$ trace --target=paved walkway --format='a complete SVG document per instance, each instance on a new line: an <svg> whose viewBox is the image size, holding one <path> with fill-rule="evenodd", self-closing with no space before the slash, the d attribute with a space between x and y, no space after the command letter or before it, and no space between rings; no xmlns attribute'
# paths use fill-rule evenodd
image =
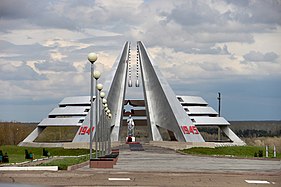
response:
<svg viewBox="0 0 281 187"><path fill-rule="evenodd" d="M179 154L172 150L157 147L153 147L146 144L142 147L144 147L145 151L130 151L128 145L120 146L120 153L119 158L117 163L111 171L127 171L160 172L281 172L281 161L246 159L222 158L185 155ZM89 168L89 166L85 166L84 168L80 168L79 170L101 170L97 169Z"/></svg>
<svg viewBox="0 0 281 187"><path fill-rule="evenodd" d="M145 151L130 151L128 145L119 146L120 150L120 157L113 169L96 169L86 166L77 170L53 172L49 171L8 171L0 172L0 186L7 186L15 187L24 184L42 185L71 186L186 186L203 187L207 186L226 187L237 187L266 186L280 186L281 182L281 174L280 167L281 161L240 159L219 158L211 157L202 157L179 154L172 150L144 145Z"/></svg>

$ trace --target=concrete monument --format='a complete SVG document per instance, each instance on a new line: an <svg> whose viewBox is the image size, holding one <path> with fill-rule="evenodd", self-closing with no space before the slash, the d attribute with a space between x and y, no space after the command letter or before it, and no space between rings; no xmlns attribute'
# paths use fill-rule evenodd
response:
<svg viewBox="0 0 281 187"><path fill-rule="evenodd" d="M197 127L200 126L215 126L221 129L231 142L238 144L245 144L229 127L231 125L213 109L208 104L205 100L197 96L177 96L173 91L165 78L161 73L157 65L150 57L143 43L137 41L136 60L136 79L133 85L131 59L131 44L126 41L120 54L112 68L110 74L104 82L104 89L107 93L107 105L111 109L112 117L111 121L106 121L106 126L110 127L110 131L111 141L125 141L125 137L121 137L122 128L127 124L122 121L130 119L124 110L124 105L130 104L134 109L131 118L135 115L140 115L134 118L135 122L134 128L128 124L129 131L130 135L136 135L137 127L141 124L146 128L147 138L150 141L163 141L163 135L162 130L164 129L171 138L180 142L205 142ZM20 145L26 145L30 142L33 142L36 138L46 127L55 126L74 126L78 127L77 133L71 142L89 142L90 127L89 122L90 100L90 96L80 96L78 97L69 97L65 98L60 102L58 107L51 111L48 116L39 123L37 127ZM143 98L137 99L126 98L126 91L128 92L130 88L134 86L143 90ZM95 123L93 127L94 135L95 133Z"/></svg>

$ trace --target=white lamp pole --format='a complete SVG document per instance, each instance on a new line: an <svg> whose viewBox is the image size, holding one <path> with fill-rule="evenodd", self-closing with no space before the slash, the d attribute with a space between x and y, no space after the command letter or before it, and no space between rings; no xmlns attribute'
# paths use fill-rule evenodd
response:
<svg viewBox="0 0 281 187"><path fill-rule="evenodd" d="M98 125L99 119L99 113L98 106L99 102L98 91L99 90L95 89L96 100L95 105L95 109L96 113L95 118L95 143L96 157L94 158L98 158L98 144L99 134L98 130L99 124ZM101 73L98 71L94 71L94 73L93 77L94 77L96 81L96 86L98 82L99 77L100 79Z"/></svg>
<svg viewBox="0 0 281 187"><path fill-rule="evenodd" d="M92 146L93 128L92 130L93 126L93 90L94 86L93 79L94 63L96 62L97 58L98 58L96 53L89 53L88 56L88 60L90 61L91 65L91 82L90 95L91 99L90 97L91 102L90 117L90 141L89 139L90 143L90 159L92 159Z"/></svg>
<svg viewBox="0 0 281 187"><path fill-rule="evenodd" d="M101 117L99 120L99 144L100 156L103 156L102 141L103 143L103 132L102 134L103 119L101 115ZM99 118L100 116L101 114L102 115L101 109L101 106L100 97L97 97L98 100L97 100L99 104L98 110L99 112ZM102 89L103 89L103 85L101 84L97 84L97 86L96 87L99 92L99 96Z"/></svg>
<svg viewBox="0 0 281 187"><path fill-rule="evenodd" d="M105 113L108 109L107 104L107 100L104 98L102 98L102 103L104 107L103 108L103 118L104 120L104 115ZM107 137L106 128L107 127L103 126L103 133L105 137L105 141L107 141ZM105 155L107 153L106 148L106 142L103 142L104 154ZM104 123L107 124L107 121Z"/></svg>
<svg viewBox="0 0 281 187"><path fill-rule="evenodd" d="M108 147L107 145L108 149L107 152L108 150L107 154L110 154L111 152L111 121L112 115L110 112L108 115L108 122L109 120L108 125Z"/></svg>
<svg viewBox="0 0 281 187"><path fill-rule="evenodd" d="M103 122L102 124L104 137L103 139L104 141L103 142L103 146L102 146L104 151L104 155L105 155L106 149L106 139L107 141L106 133L104 133L105 125L106 121L105 123L104 112L104 106L103 104L102 111L102 117L101 115L102 119L102 123ZM101 102L105 96L105 93L104 92L100 92L100 96Z"/></svg>
<svg viewBox="0 0 281 187"><path fill-rule="evenodd" d="M106 149L105 150L105 154L109 155L108 151L109 153L108 149L109 150L108 144L109 138L108 130L109 126L108 115L110 110L109 110L107 106L107 110L105 112L107 118L106 119L107 124L106 122L105 132L106 136L107 140L106 138L107 141L105 145Z"/></svg>
<svg viewBox="0 0 281 187"><path fill-rule="evenodd" d="M110 135L108 133L108 127L109 129L108 125L109 127L108 122L108 121L106 118L106 126L104 128L104 133L106 137L107 145L105 141L104 148L105 154L110 154L108 153L109 147L108 148L109 137ZM103 113L104 112L107 116L107 111L109 110L108 108L107 101L104 97L102 100L102 101L104 109Z"/></svg>

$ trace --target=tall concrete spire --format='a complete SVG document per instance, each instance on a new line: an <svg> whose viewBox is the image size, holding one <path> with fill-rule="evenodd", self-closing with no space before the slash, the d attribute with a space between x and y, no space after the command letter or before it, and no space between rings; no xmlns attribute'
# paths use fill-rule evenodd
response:
<svg viewBox="0 0 281 187"><path fill-rule="evenodd" d="M148 122L151 128L152 136L153 141L159 141L163 140L157 127L162 127L169 130L173 132L178 141L189 142L204 142L204 140L197 129L193 124L191 120L186 113L180 103L175 94L164 77L159 70L157 64L152 62L142 42L138 42L137 46L139 51L140 64L144 89L145 101L147 109Z"/></svg>

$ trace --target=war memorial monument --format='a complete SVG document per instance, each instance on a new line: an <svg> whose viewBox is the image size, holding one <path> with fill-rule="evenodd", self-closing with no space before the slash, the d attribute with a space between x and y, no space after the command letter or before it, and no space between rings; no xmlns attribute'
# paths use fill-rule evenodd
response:
<svg viewBox="0 0 281 187"><path fill-rule="evenodd" d="M153 142L170 141L197 143L204 144L205 141L199 132L198 127L207 126L218 127L224 134L229 139L228 144L242 145L246 144L230 129L230 123L222 117L202 98L198 96L182 96L176 95L159 69L157 64L151 59L143 43L140 40L137 45L136 59L132 59L130 42L126 42L123 47L120 55L113 66L109 75L103 83L103 88L99 88L106 91L106 107L110 109L110 118L104 117L101 112L101 106L91 109L91 96L86 96L66 97L59 103L57 108L55 108L38 124L37 128L20 143L21 146L41 145L34 141L46 127L62 127L71 126L77 127L77 132L70 144L77 145L90 142L90 137L92 132L93 142L100 141L106 141L108 146L115 142L125 142L128 137L128 127L127 120L131 117L134 121L134 136L139 135L137 141ZM143 98L133 98L125 97L132 87L138 88L143 94ZM96 139L97 132L103 133L103 136L109 136L104 139ZM60 141L51 145L58 147L64 145ZM92 102L96 106L99 99L94 96ZM132 61L135 61L135 73L132 69ZM96 92L96 95L102 96L101 92ZM101 129L96 124L103 124ZM93 123L91 131L91 119ZM100 105L104 102L102 99Z"/></svg>

